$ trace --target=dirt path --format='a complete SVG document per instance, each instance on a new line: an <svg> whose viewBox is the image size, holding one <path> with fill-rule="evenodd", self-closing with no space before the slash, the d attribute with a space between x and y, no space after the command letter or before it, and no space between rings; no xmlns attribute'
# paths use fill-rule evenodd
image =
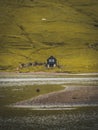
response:
<svg viewBox="0 0 98 130"><path fill-rule="evenodd" d="M63 73L49 72L30 72L26 73L12 72L0 72L0 76L2 77L3 76L8 76L6 77L13 76L37 76L41 75L41 76L45 75L49 76L54 75L52 76L61 75L59 76L64 75L66 76L67 75L75 75L73 76L80 75L89 75L87 76L91 75L95 75L98 76L98 73Z"/></svg>

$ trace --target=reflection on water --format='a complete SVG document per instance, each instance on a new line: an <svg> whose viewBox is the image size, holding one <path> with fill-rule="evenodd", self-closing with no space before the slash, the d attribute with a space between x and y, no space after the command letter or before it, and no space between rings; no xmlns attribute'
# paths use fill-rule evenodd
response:
<svg viewBox="0 0 98 130"><path fill-rule="evenodd" d="M76 111L73 110L69 111L65 111L57 112L56 114L56 111L52 113L53 112L49 113L49 111L42 111L42 114L40 114L40 111L37 111L35 114L31 112L31 114L26 116L24 113L24 116L19 116L5 117L0 118L0 130L98 130L98 111L90 108L90 111L89 109L85 111L86 110L81 110L81 109Z"/></svg>

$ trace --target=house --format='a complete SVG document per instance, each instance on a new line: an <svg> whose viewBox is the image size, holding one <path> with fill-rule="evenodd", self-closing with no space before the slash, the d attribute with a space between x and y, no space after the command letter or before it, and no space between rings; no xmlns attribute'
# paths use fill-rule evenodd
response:
<svg viewBox="0 0 98 130"><path fill-rule="evenodd" d="M47 59L47 64L46 64L48 68L51 67L55 67L57 64L57 59L55 57L51 56Z"/></svg>

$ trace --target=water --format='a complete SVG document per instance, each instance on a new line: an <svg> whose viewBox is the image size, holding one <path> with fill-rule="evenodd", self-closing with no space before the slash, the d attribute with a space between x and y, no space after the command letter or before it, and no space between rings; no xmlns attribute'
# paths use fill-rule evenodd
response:
<svg viewBox="0 0 98 130"><path fill-rule="evenodd" d="M27 91L30 95L31 89L32 91L33 93L33 86L30 90L30 87L26 87L26 90L25 89L22 85L35 84L62 84L66 85L67 82L75 83L84 84L98 84L98 78L92 77L94 78L43 78L25 78L25 79L18 77L20 78L4 78L6 79L1 78L0 81L0 89L1 93L0 102L1 100L0 109L0 130L98 130L98 108L97 106L89 107L85 107L76 109L64 110L35 110L24 108L6 108L5 106L9 104L12 104L15 99L15 102L17 102L18 98L17 98L18 96L21 100L22 95L24 100L24 98L23 94L24 94L26 98ZM12 91L13 89L14 87L14 91ZM45 86L44 90L46 88Z"/></svg>
<svg viewBox="0 0 98 130"><path fill-rule="evenodd" d="M70 83L74 84L72 83L77 84L84 84L82 83L87 84L93 84L91 83L96 84L98 84L98 77L92 77L86 78L88 77L84 78L83 77L81 78L77 77L71 78L37 78L39 77L35 78L34 77L32 78L0 78L0 85L3 86L14 86L18 84L18 86L24 85L28 85L41 84L61 84Z"/></svg>
<svg viewBox="0 0 98 130"><path fill-rule="evenodd" d="M0 130L98 130L98 109L94 107L90 108L84 108L75 110L65 111L37 111L27 110L27 112L24 112L24 114L20 116L18 116L18 113L16 116L12 116L6 117L7 116L0 117ZM22 112L21 110L17 110L18 112Z"/></svg>

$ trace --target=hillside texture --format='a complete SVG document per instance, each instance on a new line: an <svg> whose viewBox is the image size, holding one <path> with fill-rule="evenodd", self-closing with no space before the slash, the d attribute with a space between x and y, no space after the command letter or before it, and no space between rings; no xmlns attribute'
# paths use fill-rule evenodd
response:
<svg viewBox="0 0 98 130"><path fill-rule="evenodd" d="M22 72L39 71L65 72L98 72L98 34L98 0L0 0L0 71L18 71ZM19 68L20 63L40 62L44 63L51 54L56 57L58 61L59 67L52 69L48 69L44 66L40 66Z"/></svg>

